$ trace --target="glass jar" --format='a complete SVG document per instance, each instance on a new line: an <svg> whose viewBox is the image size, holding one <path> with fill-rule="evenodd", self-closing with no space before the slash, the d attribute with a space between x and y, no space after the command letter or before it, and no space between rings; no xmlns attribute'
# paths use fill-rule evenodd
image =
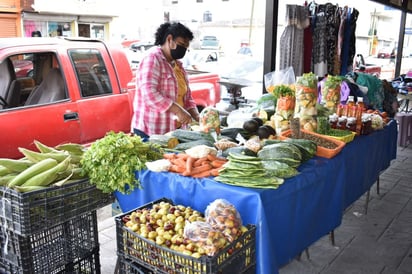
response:
<svg viewBox="0 0 412 274"><path fill-rule="evenodd" d="M356 118L354 117L349 117L347 118L346 129L351 131L356 132Z"/></svg>
<svg viewBox="0 0 412 274"><path fill-rule="evenodd" d="M333 115L329 115L329 123L331 128L336 129L337 127L338 122L338 118L339 118L337 114L331 114Z"/></svg>
<svg viewBox="0 0 412 274"><path fill-rule="evenodd" d="M347 118L346 116L342 116L338 118L337 127L339 129L344 129L345 131L347 122Z"/></svg>

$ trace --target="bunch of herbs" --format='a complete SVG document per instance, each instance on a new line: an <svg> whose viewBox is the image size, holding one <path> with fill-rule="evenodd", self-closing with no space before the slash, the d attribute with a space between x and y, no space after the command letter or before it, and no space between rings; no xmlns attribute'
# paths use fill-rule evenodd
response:
<svg viewBox="0 0 412 274"><path fill-rule="evenodd" d="M135 177L135 172L146 168L145 163L148 161L154 161L162 158L163 152L159 145L154 144L147 142L143 142L139 136L132 135L121 132L117 133L110 131L104 137L96 141L87 149L82 158L81 165L84 171L89 178L91 184L95 184L98 189L105 193L110 193L116 191L123 193L128 193L136 188L141 188L140 181Z"/></svg>

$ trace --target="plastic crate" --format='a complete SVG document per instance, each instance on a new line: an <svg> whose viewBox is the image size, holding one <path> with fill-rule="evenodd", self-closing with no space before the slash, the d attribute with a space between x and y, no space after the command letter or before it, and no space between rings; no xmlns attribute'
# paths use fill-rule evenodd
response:
<svg viewBox="0 0 412 274"><path fill-rule="evenodd" d="M118 256L122 262L130 262L137 266L141 266L152 272L148 273L183 273L200 274L225 273L229 274L236 273L255 273L256 265L256 252L255 248L256 240L256 226L252 225L247 225L248 231L235 240L214 256L204 256L198 259L156 244L156 243L139 235L126 227L123 222L123 217L130 214L135 210L145 208L149 208L153 205L162 201L167 201L173 204L170 200L165 199L161 199L130 211L124 214L115 217L116 226L117 248Z"/></svg>
<svg viewBox="0 0 412 274"><path fill-rule="evenodd" d="M350 132L349 134L341 136L329 135L325 135L325 136L336 139L342 141L346 143L348 143L354 140L355 136L356 136L356 132ZM339 131L339 129L334 129L334 131Z"/></svg>
<svg viewBox="0 0 412 274"><path fill-rule="evenodd" d="M101 272L100 270L99 251L95 250L85 257L77 260L73 262L68 263L48 273L53 274L68 273L66 274L79 273L89 273L89 274L93 273L100 274ZM0 273L22 274L27 273L32 273L10 263L6 263L4 266L0 261Z"/></svg>
<svg viewBox="0 0 412 274"><path fill-rule="evenodd" d="M92 269L100 269L98 233L97 224L97 217L96 210L72 219L43 231L35 233L29 236L21 236L12 231L2 228L0 231L0 249L1 253L0 264L0 271L3 267L5 273L59 273L63 272L70 273L76 273L78 269L89 269L89 264L93 263ZM93 254L97 254L97 257L90 258Z"/></svg>
<svg viewBox="0 0 412 274"><path fill-rule="evenodd" d="M118 273L121 274L153 274L155 273L151 271L143 266L140 265L135 262L119 257L118 266Z"/></svg>
<svg viewBox="0 0 412 274"><path fill-rule="evenodd" d="M9 188L0 187L0 224L7 229L24 236L28 236L37 232L42 231L55 226L77 216L93 211L106 205L110 204L115 200L112 194L106 194L96 188L94 185L90 184L88 179L84 179L59 187L51 187L43 190L21 193Z"/></svg>

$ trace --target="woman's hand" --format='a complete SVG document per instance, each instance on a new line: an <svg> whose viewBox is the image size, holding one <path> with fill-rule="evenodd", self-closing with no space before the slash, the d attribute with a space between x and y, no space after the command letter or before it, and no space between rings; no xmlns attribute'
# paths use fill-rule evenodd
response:
<svg viewBox="0 0 412 274"><path fill-rule="evenodd" d="M182 124L190 124L192 121L192 117L186 110L182 109L182 110L176 113L176 115L178 119L178 121Z"/></svg>
<svg viewBox="0 0 412 274"><path fill-rule="evenodd" d="M190 124L192 120L192 117L190 113L176 103L173 103L170 108L170 111L174 113L178 119L176 120L182 124Z"/></svg>

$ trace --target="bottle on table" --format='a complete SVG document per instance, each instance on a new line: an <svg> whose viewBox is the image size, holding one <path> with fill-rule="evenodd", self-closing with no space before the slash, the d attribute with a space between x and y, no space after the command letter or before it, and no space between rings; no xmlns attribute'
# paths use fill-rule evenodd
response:
<svg viewBox="0 0 412 274"><path fill-rule="evenodd" d="M359 109L361 109L362 112L366 110L365 103L364 105L363 97L358 97L357 100L357 105Z"/></svg>
<svg viewBox="0 0 412 274"><path fill-rule="evenodd" d="M355 96L348 96L348 101L347 99L346 106L344 112L344 114L346 109L346 115L343 115L349 117L353 117L354 113L353 114L355 104L354 97Z"/></svg>

